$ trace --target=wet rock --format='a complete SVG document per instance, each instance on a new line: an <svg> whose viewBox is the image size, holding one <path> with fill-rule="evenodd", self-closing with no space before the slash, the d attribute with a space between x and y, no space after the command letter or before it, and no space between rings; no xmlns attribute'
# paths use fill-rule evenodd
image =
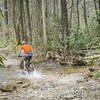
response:
<svg viewBox="0 0 100 100"><path fill-rule="evenodd" d="M87 74L89 78L90 77L94 77L94 73L92 72L91 72Z"/></svg>
<svg viewBox="0 0 100 100"><path fill-rule="evenodd" d="M11 89L6 89L0 88L1 91L4 92L11 92L13 90Z"/></svg>
<svg viewBox="0 0 100 100"><path fill-rule="evenodd" d="M70 100L75 98L75 95L73 94L69 94L65 96L64 95L63 99Z"/></svg>
<svg viewBox="0 0 100 100"><path fill-rule="evenodd" d="M15 90L16 90L16 85L12 84L5 84L7 85L2 85L0 86L0 90L3 92L11 92Z"/></svg>
<svg viewBox="0 0 100 100"><path fill-rule="evenodd" d="M26 88L30 86L30 85L31 84L27 83L21 86L22 88Z"/></svg>
<svg viewBox="0 0 100 100"><path fill-rule="evenodd" d="M94 72L98 70L97 68L89 68L89 70L90 72Z"/></svg>
<svg viewBox="0 0 100 100"><path fill-rule="evenodd" d="M0 96L0 100L8 100L8 94L6 93L1 93Z"/></svg>
<svg viewBox="0 0 100 100"><path fill-rule="evenodd" d="M23 84L23 82L21 81L16 81L16 84Z"/></svg>
<svg viewBox="0 0 100 100"><path fill-rule="evenodd" d="M18 82L13 82L9 83L4 83L0 85L0 90L3 92L11 92L17 89L17 87L18 87L20 86L16 83Z"/></svg>
<svg viewBox="0 0 100 100"><path fill-rule="evenodd" d="M0 100L8 100L8 96L0 96Z"/></svg>
<svg viewBox="0 0 100 100"><path fill-rule="evenodd" d="M85 80L77 80L77 83L81 83L85 82Z"/></svg>
<svg viewBox="0 0 100 100"><path fill-rule="evenodd" d="M82 100L79 98L73 98L75 99L71 99L74 100Z"/></svg>

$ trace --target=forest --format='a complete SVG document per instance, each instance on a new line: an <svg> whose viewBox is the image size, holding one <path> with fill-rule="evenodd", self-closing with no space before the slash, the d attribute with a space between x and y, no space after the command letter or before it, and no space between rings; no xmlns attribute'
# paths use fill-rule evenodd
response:
<svg viewBox="0 0 100 100"><path fill-rule="evenodd" d="M100 0L0 0L0 100L100 100ZM22 49L23 44L28 45L29 49L26 53L31 54L31 62L29 59L28 63L25 59L26 56L18 56L18 52L20 48ZM24 44L21 43L24 41ZM31 51L32 48L32 52Z"/></svg>
<svg viewBox="0 0 100 100"><path fill-rule="evenodd" d="M11 45L16 49L23 39L24 40L28 42L28 43L32 45L34 56L46 56L44 55L55 57L53 56L57 56L59 59L66 60L70 59L71 58L67 56L69 55L74 56L80 55L84 55L83 51L84 53L85 51L85 55L93 49L94 51L94 48L99 51L99 47L100 41L99 43L100 23L100 1L98 0L15 0L17 1L11 0L1 0L1 27L1 31L0 36L3 38L0 38L1 41L0 46L3 47L7 45Z"/></svg>

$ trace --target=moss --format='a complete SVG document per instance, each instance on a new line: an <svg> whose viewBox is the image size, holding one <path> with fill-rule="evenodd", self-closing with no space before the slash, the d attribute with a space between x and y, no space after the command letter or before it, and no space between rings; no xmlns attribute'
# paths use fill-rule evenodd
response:
<svg viewBox="0 0 100 100"><path fill-rule="evenodd" d="M100 78L100 71L98 71L97 73L96 71L94 78L97 79L95 78Z"/></svg>
<svg viewBox="0 0 100 100"><path fill-rule="evenodd" d="M88 72L88 77L89 77L93 78L95 74L96 73L91 72L89 74Z"/></svg>

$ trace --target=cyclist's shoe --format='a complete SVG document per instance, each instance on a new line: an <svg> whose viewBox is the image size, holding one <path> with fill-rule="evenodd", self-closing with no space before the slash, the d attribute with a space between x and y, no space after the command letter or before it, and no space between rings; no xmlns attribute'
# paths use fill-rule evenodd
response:
<svg viewBox="0 0 100 100"><path fill-rule="evenodd" d="M25 75L29 73L27 71L23 71L23 72L21 73Z"/></svg>

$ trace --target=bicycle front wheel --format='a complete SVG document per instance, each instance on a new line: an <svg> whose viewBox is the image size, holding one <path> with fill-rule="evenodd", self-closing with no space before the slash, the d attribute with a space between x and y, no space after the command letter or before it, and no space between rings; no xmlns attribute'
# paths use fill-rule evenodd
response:
<svg viewBox="0 0 100 100"><path fill-rule="evenodd" d="M28 74L29 73L34 72L34 64L33 63L29 63L27 67L26 66L27 69Z"/></svg>

